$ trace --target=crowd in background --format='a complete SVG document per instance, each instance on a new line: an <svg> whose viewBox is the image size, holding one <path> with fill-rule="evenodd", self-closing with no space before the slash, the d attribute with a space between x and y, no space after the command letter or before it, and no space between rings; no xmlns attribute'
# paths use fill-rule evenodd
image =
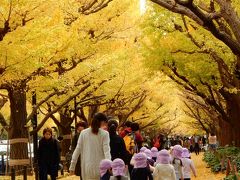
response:
<svg viewBox="0 0 240 180"><path fill-rule="evenodd" d="M115 118L108 118L102 113L96 113L89 128L86 122L81 122L76 125L76 134L73 136L71 148L71 162L69 165L70 174L74 174L78 176L83 180L122 180L126 179L137 180L149 180L153 179L160 180L170 180L183 179L187 180L191 178L191 170L196 177L196 171L191 156L191 152L195 152L197 156L201 150L206 150L207 145L209 140L209 147L214 150L217 143L215 134L209 135L209 139L205 136L194 135L190 137L178 136L168 136L161 134L151 136L141 132L138 123L128 121L121 126ZM52 136L52 131L49 129L45 129L42 138L39 143L39 158L40 180L47 180L47 174L51 175L51 179L55 180L57 176L57 172L60 161L59 157L60 151L58 143Z"/></svg>

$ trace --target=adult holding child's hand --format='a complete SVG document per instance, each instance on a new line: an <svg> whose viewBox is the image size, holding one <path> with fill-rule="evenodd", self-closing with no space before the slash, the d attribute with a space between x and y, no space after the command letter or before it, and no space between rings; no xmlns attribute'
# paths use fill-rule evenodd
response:
<svg viewBox="0 0 240 180"><path fill-rule="evenodd" d="M72 158L71 164L69 169L70 171L70 175L72 175L76 165L79 156L81 153L81 168L82 180L99 180L100 176L99 167L101 160L106 159L107 159L111 160L110 147L110 140L108 132L100 128L101 126L107 122L107 117L102 113L98 113L94 115L92 122L91 127L82 131L78 140L78 143L76 148L74 151Z"/></svg>

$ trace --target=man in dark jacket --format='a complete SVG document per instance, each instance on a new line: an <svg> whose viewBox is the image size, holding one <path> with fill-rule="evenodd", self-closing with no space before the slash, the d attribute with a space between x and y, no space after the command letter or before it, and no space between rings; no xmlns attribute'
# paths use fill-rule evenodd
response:
<svg viewBox="0 0 240 180"><path fill-rule="evenodd" d="M56 178L58 174L58 168L60 161L60 147L58 141L52 137L52 129L50 128L45 128L43 132L43 137L39 142L38 154L38 158L39 174L40 180L47 180L47 177L48 173L51 177L51 180L56 180Z"/></svg>
<svg viewBox="0 0 240 180"><path fill-rule="evenodd" d="M78 139L80 135L81 131L87 128L87 123L82 121L78 123L77 122L75 129L76 127L76 133L73 138L72 140L72 144L71 148L72 152L73 153L77 145ZM75 175L77 176L80 176L81 178L81 169L80 156L76 165L75 171Z"/></svg>

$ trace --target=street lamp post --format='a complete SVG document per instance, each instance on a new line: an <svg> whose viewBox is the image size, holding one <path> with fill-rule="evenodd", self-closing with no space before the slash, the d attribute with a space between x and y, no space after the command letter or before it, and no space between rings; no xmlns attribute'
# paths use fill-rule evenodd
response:
<svg viewBox="0 0 240 180"><path fill-rule="evenodd" d="M34 132L33 135L33 144L34 160L34 166L35 176L35 180L38 180L38 173L37 158L38 141L38 139L37 132ZM32 119L33 130L35 130L37 127L37 111L35 111ZM37 103L36 92L33 92L32 95L32 106L33 110L35 108Z"/></svg>
<svg viewBox="0 0 240 180"><path fill-rule="evenodd" d="M75 126L75 133L77 133L76 125L77 123L77 100L75 96L74 101L74 118L75 124L74 122Z"/></svg>

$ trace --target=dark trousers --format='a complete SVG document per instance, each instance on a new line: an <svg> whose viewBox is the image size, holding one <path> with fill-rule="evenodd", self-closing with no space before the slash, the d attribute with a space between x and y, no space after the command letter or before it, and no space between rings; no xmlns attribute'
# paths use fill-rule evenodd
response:
<svg viewBox="0 0 240 180"><path fill-rule="evenodd" d="M75 174L76 176L80 176L81 178L81 166L80 157L77 162L75 170Z"/></svg>
<svg viewBox="0 0 240 180"><path fill-rule="evenodd" d="M198 155L200 151L200 147L198 143L195 143L194 150L196 154L197 155Z"/></svg>
<svg viewBox="0 0 240 180"><path fill-rule="evenodd" d="M43 164L39 166L39 176L40 180L47 180L48 178L47 179L48 173L51 177L51 180L56 180L57 175L58 171L58 166L56 165L51 165Z"/></svg>

